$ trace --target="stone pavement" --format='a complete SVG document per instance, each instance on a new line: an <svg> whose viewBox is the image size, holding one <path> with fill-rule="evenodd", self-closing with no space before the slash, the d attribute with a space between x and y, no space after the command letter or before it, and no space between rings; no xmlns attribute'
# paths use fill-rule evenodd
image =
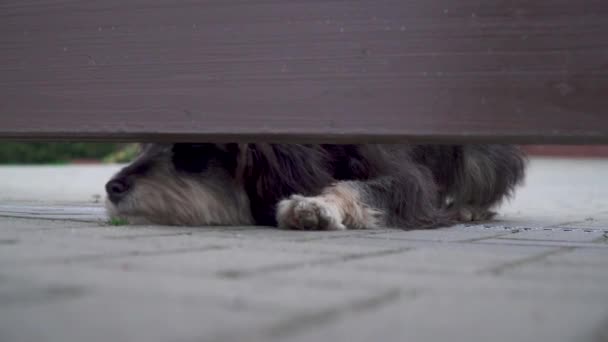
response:
<svg viewBox="0 0 608 342"><path fill-rule="evenodd" d="M407 231L388 229L335 232L295 232L262 227L195 228L107 226L103 212L94 195L104 179L95 178L112 170L63 168L64 172L90 175L89 186L62 198L59 194L53 205L37 196L35 185L19 183L23 168L0 169L0 309L0 342L143 341L448 341L608 341L608 180L608 160L532 160L528 182L512 202L504 206L495 222L430 230ZM56 170L40 168L27 176L50 180L48 173L62 174ZM5 193L9 186L20 194ZM66 205L77 198L85 201Z"/></svg>

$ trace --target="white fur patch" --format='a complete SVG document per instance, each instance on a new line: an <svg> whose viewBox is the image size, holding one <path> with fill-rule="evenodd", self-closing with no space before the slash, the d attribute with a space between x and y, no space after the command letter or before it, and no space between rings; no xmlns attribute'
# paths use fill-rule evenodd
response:
<svg viewBox="0 0 608 342"><path fill-rule="evenodd" d="M369 207L361 202L358 191L346 183L339 183L333 186L326 188L320 196L306 197L299 195L293 195L288 199L280 201L277 207L277 213L276 218L280 228L319 230L336 230L370 228L378 227L382 212Z"/></svg>
<svg viewBox="0 0 608 342"><path fill-rule="evenodd" d="M298 195L294 195L287 199L279 202L277 212L277 221L280 228L304 229L315 230L342 230L346 229L343 223L343 218L339 209L336 204L321 197L306 197Z"/></svg>

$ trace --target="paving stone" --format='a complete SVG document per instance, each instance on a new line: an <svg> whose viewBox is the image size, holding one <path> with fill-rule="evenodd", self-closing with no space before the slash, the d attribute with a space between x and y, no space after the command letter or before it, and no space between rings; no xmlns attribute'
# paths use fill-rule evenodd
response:
<svg viewBox="0 0 608 342"><path fill-rule="evenodd" d="M142 255L135 258L129 257L121 257L109 259L93 260L89 262L96 267L126 268L179 274L200 275L214 275L224 278L244 278L254 276L260 276L289 269L305 268L309 265L339 263L348 260L372 258L394 253L400 253L402 249L386 249L377 251L350 253L335 253L328 255L324 253L312 253L308 251L284 250L261 250L245 248L230 248L226 249L208 250L198 252L194 251L182 254L164 255Z"/></svg>
<svg viewBox="0 0 608 342"><path fill-rule="evenodd" d="M99 258L110 258L118 256L132 256L142 254L151 254L183 253L189 251L214 249L223 247L218 241L211 239L193 239L188 235L158 235L136 240L128 239L111 239L100 237L87 237L79 236L82 228L77 228L78 233L72 234L72 230L53 230L53 234L45 233L44 231L28 233L14 237L10 235L2 237L13 243L3 245L0 249L0 265L17 265L25 263L50 263L57 262L61 263ZM103 230L112 228L101 228Z"/></svg>
<svg viewBox="0 0 608 342"><path fill-rule="evenodd" d="M513 228L526 230L529 229L537 229L558 227L575 222L581 222L587 220L591 214L581 214L568 212L564 212L564 214L557 215L553 212L541 214L530 214L522 215L506 214L500 215L489 225L494 226L501 226L505 228Z"/></svg>
<svg viewBox="0 0 608 342"><path fill-rule="evenodd" d="M83 290L81 295L36 305L14 305L0 309L0 335L3 341L25 342L36 341L55 342L78 341L169 341L188 339L211 340L242 334L257 327L270 324L280 318L279 314L270 313L262 311L228 310L205 301L198 301L189 299L177 300L160 296L135 293L88 293Z"/></svg>
<svg viewBox="0 0 608 342"><path fill-rule="evenodd" d="M163 340L169 334L175 334L178 340L189 340L203 337L204 340L234 340L235 336L249 336L254 332L274 326L290 315L308 315L372 298L386 290L351 287L340 288L291 283L286 286L270 278L259 278L245 282L237 280L198 276L188 277L129 269L113 270L92 268L87 264L66 265L55 264L47 266L29 266L0 272L0 331L10 327L20 333L9 337L18 341L47 334L50 341L58 340L57 336L75 341L84 336L96 340L102 336L110 336L119 340L130 338L137 340ZM70 321L78 321L82 317L99 320L101 327L92 327L86 323L66 332L48 331L54 327L69 326ZM118 317L133 323L132 328L145 330L141 332L128 331L127 323L115 318L104 320L102 313L116 316L119 310ZM43 320L46 315L63 315L63 318L52 317L33 329L21 322ZM198 324L189 317L184 320L183 315L194 315L205 322ZM160 312L152 313L138 314L138 310L155 310ZM110 307L104 307L92 314L93 305ZM179 321L175 327L170 326L171 321ZM156 324L161 318L169 321Z"/></svg>
<svg viewBox="0 0 608 342"><path fill-rule="evenodd" d="M106 222L108 218L104 208L100 205L93 206L73 205L68 206L48 205L22 205L0 204L0 216L15 217L19 218L34 219L65 220L87 222Z"/></svg>
<svg viewBox="0 0 608 342"><path fill-rule="evenodd" d="M486 296L512 298L526 298L532 302L541 297L557 300L564 298L575 301L579 299L588 300L608 299L608 288L604 282L590 281L579 282L573 281L556 283L547 281L539 277L522 277L505 272L498 274L487 272L480 272L475 274L460 272L445 273L441 272L431 272L421 269L398 271L376 268L355 269L338 265L316 265L303 270L289 270L279 273L269 274L267 278L275 279L277 283L288 286L293 283L315 287L334 288L338 289L354 287L373 290L394 289L401 289L407 291L449 293L454 296L481 297Z"/></svg>
<svg viewBox="0 0 608 342"><path fill-rule="evenodd" d="M579 255L569 255L570 250L555 255L551 255L536 262L524 264L503 271L511 277L522 277L539 279L550 282L572 282L578 284L589 282L603 284L608 284L608 249L602 249L593 257L589 257L589 254L584 258ZM606 298L608 304L608 298Z"/></svg>
<svg viewBox="0 0 608 342"><path fill-rule="evenodd" d="M596 230L600 230L608 233L608 213L599 213L595 215L591 215L586 219L581 221L575 222L570 222L558 225L558 227L568 228L583 229L595 231Z"/></svg>
<svg viewBox="0 0 608 342"><path fill-rule="evenodd" d="M591 230L587 231L576 229L561 228L563 229L549 229L525 231L520 231L516 233L504 236L497 237L497 239L516 240L543 241L552 242L593 242L604 236L607 233L602 230Z"/></svg>
<svg viewBox="0 0 608 342"><path fill-rule="evenodd" d="M0 234L3 234L9 232L16 232L21 233L27 231L50 230L58 229L61 230L84 227L99 227L100 225L95 223L64 220L43 220L36 218L23 218L4 216L0 216L1 225Z"/></svg>
<svg viewBox="0 0 608 342"><path fill-rule="evenodd" d="M608 266L608 249L582 248L577 248L569 251L565 253L562 253L550 256L547 260L564 264L565 265L578 265L580 264L598 266L600 269Z"/></svg>
<svg viewBox="0 0 608 342"><path fill-rule="evenodd" d="M323 324L291 324L279 325L267 333L280 341L375 341L382 335L382 341L440 341L448 339L452 341L528 341L532 342L545 341L581 341L608 316L608 308L604 300L569 300L565 301L554 298L540 298L536 300L486 296L459 296L449 293L424 293L416 297L406 297L374 310L346 308L342 310L336 310L334 316L326 315Z"/></svg>
<svg viewBox="0 0 608 342"><path fill-rule="evenodd" d="M508 227L496 224L488 224L484 225L473 225L469 226L461 225L436 229L406 231L397 229L383 233L379 233L370 235L371 238L391 240L413 240L443 242L467 242L473 240L483 239L511 234L518 229L512 227Z"/></svg>
<svg viewBox="0 0 608 342"><path fill-rule="evenodd" d="M350 267L362 270L377 270L397 272L440 273L446 275L457 273L463 273L474 274L489 268L542 254L554 249L550 247L526 246L498 246L463 244L447 244L442 246L435 246L413 249L403 253L368 259L354 260L348 263L344 263L342 267Z"/></svg>
<svg viewBox="0 0 608 342"><path fill-rule="evenodd" d="M272 241L285 241L300 242L321 241L365 236L379 234L386 232L394 231L394 229L373 229L359 230L337 231L328 231L324 232L299 230L296 231L292 230L279 229L274 227L243 227L243 229L235 231L227 231L223 229L218 229L211 233L215 236L243 238L249 241L253 240Z"/></svg>
<svg viewBox="0 0 608 342"><path fill-rule="evenodd" d="M203 275L160 273L126 267L118 270L114 269L93 268L88 265L55 265L46 266L29 266L19 269L0 272L1 281L0 292L0 308L24 305L40 305L69 296L61 289L75 289L75 295L103 294L109 296L117 296L126 297L139 294L151 297L164 298L168 300L206 303L225 310L238 310L285 314L292 312L312 312L372 296L377 292L390 289L389 287L372 289L363 287L352 286L339 288L305 283L282 283L271 277L260 277L246 281ZM302 300L303 296L311 300Z"/></svg>
<svg viewBox="0 0 608 342"><path fill-rule="evenodd" d="M527 186L501 208L496 221L428 230L385 229L329 232L295 232L266 227L205 227L197 228L146 226L107 226L100 204L62 205L67 198L57 199L57 203L0 203L0 341L253 341L479 341L602 341L608 316L608 187L603 177L608 171L608 161L567 161L533 160ZM91 189L72 189L71 196L85 198L106 180L96 179ZM38 195L33 187L20 192L18 200L26 200L25 195ZM85 188L92 181L81 178L78 185ZM52 187L46 187L42 197L52 194ZM108 174L90 169L85 174ZM0 189L13 189L12 185L0 184ZM0 200L14 198L0 192ZM6 180L12 171L2 170Z"/></svg>
<svg viewBox="0 0 608 342"><path fill-rule="evenodd" d="M508 245L531 246L554 247L570 247L593 248L604 248L608 247L608 245L604 243L599 243L596 241L588 242L564 241L554 240L556 241L546 240L537 240L515 239L510 239L493 238L480 241L472 242L476 244L495 245Z"/></svg>

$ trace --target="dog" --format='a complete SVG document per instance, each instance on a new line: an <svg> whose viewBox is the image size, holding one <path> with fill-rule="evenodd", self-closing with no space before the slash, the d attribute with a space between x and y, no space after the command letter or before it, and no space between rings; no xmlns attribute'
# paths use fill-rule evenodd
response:
<svg viewBox="0 0 608 342"><path fill-rule="evenodd" d="M526 157L518 147L510 145L434 145L376 144L346 145L322 144L248 144L177 143L173 144L143 144L139 155L106 183L107 196L106 207L110 217L124 219L133 224L153 224L186 226L261 225L292 229L319 230L335 230L390 227L409 229L422 229L458 223L491 219L495 214L492 210L512 194L525 177Z"/></svg>

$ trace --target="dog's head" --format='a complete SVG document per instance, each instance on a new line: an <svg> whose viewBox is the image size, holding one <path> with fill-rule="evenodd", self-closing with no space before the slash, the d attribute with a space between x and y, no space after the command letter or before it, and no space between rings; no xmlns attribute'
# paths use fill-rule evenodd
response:
<svg viewBox="0 0 608 342"><path fill-rule="evenodd" d="M327 164L327 157L322 149L299 145L237 144L213 144L209 143L195 144L180 143L176 144L144 144L137 158L108 181L106 185L107 198L106 207L110 217L124 219L134 224L197 225L243 225L256 223L273 224L275 204L281 199L295 193L307 194L316 191L331 181L331 177L323 166Z"/></svg>
<svg viewBox="0 0 608 342"><path fill-rule="evenodd" d="M142 146L141 151L137 158L112 178L106 185L107 196L106 207L110 216L127 219L131 223L152 223L172 225L208 225L231 224L248 224L252 222L248 197L242 183L237 181L235 176L238 153L236 145L204 144L147 144Z"/></svg>

